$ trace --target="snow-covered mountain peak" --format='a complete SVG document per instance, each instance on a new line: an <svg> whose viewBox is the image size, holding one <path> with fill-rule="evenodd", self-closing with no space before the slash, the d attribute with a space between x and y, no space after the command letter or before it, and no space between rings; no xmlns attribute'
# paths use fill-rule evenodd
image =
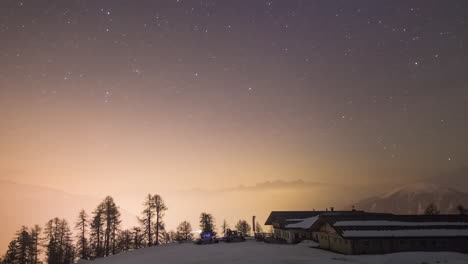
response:
<svg viewBox="0 0 468 264"><path fill-rule="evenodd" d="M431 203L433 203L439 208L442 213L457 213L457 206L459 205L468 206L468 193L464 193L460 191L450 188L431 183L417 183L402 186L389 191L385 193L362 200L354 205L356 208L362 210L374 212L385 212L401 214L422 214L427 206Z"/></svg>
<svg viewBox="0 0 468 264"><path fill-rule="evenodd" d="M435 184L422 182L423 183L418 183L406 185L397 188L389 191L379 196L379 198L387 198L393 196L413 196L423 194L434 194L432 195L448 193L456 191L452 189Z"/></svg>

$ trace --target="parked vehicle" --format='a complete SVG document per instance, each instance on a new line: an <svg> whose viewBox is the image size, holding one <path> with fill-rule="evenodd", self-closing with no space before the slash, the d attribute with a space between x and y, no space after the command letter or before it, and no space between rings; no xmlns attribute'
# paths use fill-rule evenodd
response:
<svg viewBox="0 0 468 264"><path fill-rule="evenodd" d="M211 236L211 234L201 234L201 238L196 240L195 243L195 244L200 245L210 244L219 243L219 241L215 236Z"/></svg>
<svg viewBox="0 0 468 264"><path fill-rule="evenodd" d="M234 230L227 229L226 233L222 240L225 242L231 243L232 242L243 242L245 241L245 237L239 232Z"/></svg>

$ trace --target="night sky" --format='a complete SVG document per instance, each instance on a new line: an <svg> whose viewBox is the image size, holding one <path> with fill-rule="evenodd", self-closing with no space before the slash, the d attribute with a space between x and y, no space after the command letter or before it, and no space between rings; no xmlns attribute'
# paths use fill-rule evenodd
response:
<svg viewBox="0 0 468 264"><path fill-rule="evenodd" d="M260 1L118 0L96 1L75 0L23 1L1 0L0 6L0 178L67 189L72 186L90 193L99 193L104 183L115 190L125 186L139 187L146 186L193 188L212 186L223 187L281 179L329 182L390 183L409 181L458 170L468 164L468 58L468 1Z"/></svg>

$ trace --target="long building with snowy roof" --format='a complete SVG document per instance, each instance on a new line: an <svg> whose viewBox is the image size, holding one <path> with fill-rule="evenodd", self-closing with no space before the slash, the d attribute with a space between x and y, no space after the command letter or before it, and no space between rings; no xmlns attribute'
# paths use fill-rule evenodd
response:
<svg viewBox="0 0 468 264"><path fill-rule="evenodd" d="M346 254L378 254L407 251L447 251L468 252L468 215L393 215L385 214L379 215L363 214L361 215L322 215L311 225L310 230L318 240L320 248L327 249Z"/></svg>

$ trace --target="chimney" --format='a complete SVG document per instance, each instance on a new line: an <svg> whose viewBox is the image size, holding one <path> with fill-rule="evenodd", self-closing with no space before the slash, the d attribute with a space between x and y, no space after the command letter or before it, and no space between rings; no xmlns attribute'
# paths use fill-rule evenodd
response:
<svg viewBox="0 0 468 264"><path fill-rule="evenodd" d="M256 223L255 222L256 216L253 216L252 218L252 222L253 232L256 233Z"/></svg>

